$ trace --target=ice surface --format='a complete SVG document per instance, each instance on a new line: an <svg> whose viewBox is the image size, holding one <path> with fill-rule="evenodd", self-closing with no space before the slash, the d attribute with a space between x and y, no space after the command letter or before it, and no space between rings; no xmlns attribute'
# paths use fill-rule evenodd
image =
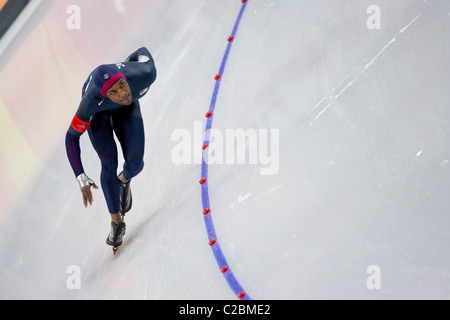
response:
<svg viewBox="0 0 450 320"><path fill-rule="evenodd" d="M222 79L213 121L217 140L229 129L261 133L279 132L278 144L268 150L279 150L279 163L272 175L261 175L264 165L259 155L256 164L237 164L237 154L229 163L209 164L208 186L213 220L220 245L235 277L253 299L450 299L450 185L449 108L450 6L447 0L345 1L249 0ZM101 1L56 1L2 70L0 98L3 126L0 130L2 181L0 228L0 299L237 299L220 272L209 245L202 210L200 179L201 165L193 160L201 150L203 131L219 66L241 4L240 0ZM96 65L120 60L142 45L153 53L158 69L158 80L141 102L147 139L144 171L132 181L134 207L127 217L127 234L115 260L105 240L109 230L109 216L101 191L94 191L95 205L85 210L64 150L64 134L76 109L83 80ZM172 135L180 130L192 134L192 163L174 164ZM99 183L100 164L86 134L82 139L82 157L86 173ZM66 7L75 3L81 8L81 30L66 29ZM7 81L15 74L40 73L41 77L24 96L23 83ZM372 4L380 8L381 29L370 29L366 23L373 17ZM80 288L70 289L71 276L79 270ZM373 277L378 275L380 288L369 289ZM114 15L116 24L105 23L107 15ZM24 59L34 52L41 54L40 58ZM36 99L20 103L27 95ZM201 122L200 138L195 133Z"/></svg>

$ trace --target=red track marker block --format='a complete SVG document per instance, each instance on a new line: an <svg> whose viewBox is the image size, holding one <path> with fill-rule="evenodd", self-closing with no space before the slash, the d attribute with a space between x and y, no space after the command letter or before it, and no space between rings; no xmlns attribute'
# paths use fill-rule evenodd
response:
<svg viewBox="0 0 450 320"><path fill-rule="evenodd" d="M244 291L240 291L242 292L238 292L240 293L237 295L239 299L243 299L241 298L245 297L246 293Z"/></svg>
<svg viewBox="0 0 450 320"><path fill-rule="evenodd" d="M222 267L221 270L222 273L225 273L229 270L228 265L227 267L226 265Z"/></svg>
<svg viewBox="0 0 450 320"><path fill-rule="evenodd" d="M218 73L215 77L215 80L219 80L221 77L220 73L219 75Z"/></svg>
<svg viewBox="0 0 450 320"><path fill-rule="evenodd" d="M209 242L209 245L212 246L216 243L216 239L212 238Z"/></svg>
<svg viewBox="0 0 450 320"><path fill-rule="evenodd" d="M210 209L209 208L205 208L207 209L204 209L203 214L206 215L209 213L210 213Z"/></svg>
<svg viewBox="0 0 450 320"><path fill-rule="evenodd" d="M232 36L229 36L228 41L229 42L233 41L234 40L234 36L230 35Z"/></svg>
<svg viewBox="0 0 450 320"><path fill-rule="evenodd" d="M209 110L205 115L206 118L209 118L212 114L211 110L210 112Z"/></svg>
<svg viewBox="0 0 450 320"><path fill-rule="evenodd" d="M204 150L208 148L209 144L207 143L206 143L202 146L202 150Z"/></svg>
<svg viewBox="0 0 450 320"><path fill-rule="evenodd" d="M206 184L207 179L203 177L203 179L202 177L199 182L202 186L205 182Z"/></svg>

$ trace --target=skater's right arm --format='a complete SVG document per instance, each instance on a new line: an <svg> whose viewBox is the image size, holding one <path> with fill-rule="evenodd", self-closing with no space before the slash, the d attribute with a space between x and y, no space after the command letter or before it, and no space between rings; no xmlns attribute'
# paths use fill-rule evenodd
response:
<svg viewBox="0 0 450 320"><path fill-rule="evenodd" d="M67 155L70 163L81 189L83 201L86 208L88 203L92 206L93 198L90 188L92 185L96 190L98 187L93 180L88 177L85 173L82 165L81 158L80 137L87 129L89 125L89 121L83 121L82 119L87 119L78 115L78 111L74 117L70 126L66 134L66 140L65 142Z"/></svg>
<svg viewBox="0 0 450 320"><path fill-rule="evenodd" d="M84 112L83 112L85 108L82 101L70 125L66 134L66 150L68 158L73 170L76 177L84 173L84 171L81 160L80 137L86 131L89 126L90 122L90 117Z"/></svg>

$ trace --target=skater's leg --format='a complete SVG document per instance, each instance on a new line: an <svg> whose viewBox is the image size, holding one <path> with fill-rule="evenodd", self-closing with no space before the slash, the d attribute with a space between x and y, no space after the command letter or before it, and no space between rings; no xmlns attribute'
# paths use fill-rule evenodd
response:
<svg viewBox="0 0 450 320"><path fill-rule="evenodd" d="M143 161L145 145L145 135L143 121L140 109L140 106L138 100L131 105L124 108L118 112L114 113L113 118L113 124L116 135L120 143L125 161L123 168L123 173L118 177L122 182L126 183L141 172L144 166L144 161Z"/></svg>
<svg viewBox="0 0 450 320"><path fill-rule="evenodd" d="M123 175L123 171L118 177L118 178L121 182L125 184L128 183L129 180L126 180Z"/></svg>
<svg viewBox="0 0 450 320"><path fill-rule="evenodd" d="M130 185L130 180L142 171L144 164L143 158L144 154L145 139L143 122L140 110L139 102L134 102L133 104L124 108L118 112L115 112L113 116L113 123L114 131L121 145L125 162L123 166L123 170L119 175L118 179L120 182L120 202L121 214L124 215L132 209L132 195Z"/></svg>
<svg viewBox="0 0 450 320"><path fill-rule="evenodd" d="M91 141L101 161L101 184L102 188L112 220L117 220L117 216L120 210L120 201L119 199L120 185L117 179L118 156L116 144L114 140L111 122L111 114L106 111L95 115L91 121L88 131Z"/></svg>
<svg viewBox="0 0 450 320"><path fill-rule="evenodd" d="M123 216L119 213L114 213L116 214L111 214L111 221L113 222L117 222L115 223L119 222L124 221L124 216Z"/></svg>

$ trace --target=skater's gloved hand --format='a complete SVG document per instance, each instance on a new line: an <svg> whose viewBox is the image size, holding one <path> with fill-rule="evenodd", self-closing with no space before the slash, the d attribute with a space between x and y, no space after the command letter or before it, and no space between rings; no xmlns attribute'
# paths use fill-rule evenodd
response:
<svg viewBox="0 0 450 320"><path fill-rule="evenodd" d="M149 57L144 55L140 55L138 58L138 62L142 62L144 63L149 61L150 59Z"/></svg>
<svg viewBox="0 0 450 320"><path fill-rule="evenodd" d="M92 186L96 189L98 189L98 187L93 180L88 177L84 172L77 177L77 179L79 183L83 198L83 201L86 208L87 204L92 205L93 199L93 197L90 188Z"/></svg>

